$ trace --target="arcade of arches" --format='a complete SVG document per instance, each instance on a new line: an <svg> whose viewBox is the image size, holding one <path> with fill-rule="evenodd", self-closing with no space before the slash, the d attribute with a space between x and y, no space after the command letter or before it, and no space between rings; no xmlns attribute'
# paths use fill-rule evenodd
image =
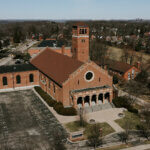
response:
<svg viewBox="0 0 150 150"><path fill-rule="evenodd" d="M102 91L98 92L93 92L95 91L91 92L81 93L73 96L73 103L74 107L78 108L83 107L87 107L92 106L99 105L107 103L111 103L112 101L112 92L110 89L109 91L103 92Z"/></svg>

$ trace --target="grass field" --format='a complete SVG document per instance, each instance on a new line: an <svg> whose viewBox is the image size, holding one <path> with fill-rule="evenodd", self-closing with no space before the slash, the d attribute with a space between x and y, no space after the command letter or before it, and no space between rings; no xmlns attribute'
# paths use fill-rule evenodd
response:
<svg viewBox="0 0 150 150"><path fill-rule="evenodd" d="M110 57L111 59L120 61L122 56L123 56L123 50L119 48L115 47L108 47L108 52L110 55ZM142 53L143 60L143 63L148 63L148 62L150 59L150 55L148 54L146 54L141 52L137 52L135 53L136 55L134 62L138 61L138 55L139 57Z"/></svg>
<svg viewBox="0 0 150 150"><path fill-rule="evenodd" d="M84 126L86 127L81 127L79 123L79 121L76 121L72 122L65 124L65 126L69 132L74 132L78 131L85 130L85 136L88 131L88 129L91 124L88 124L88 123ZM99 128L102 128L102 135L105 136L109 134L114 132L114 129L108 124L104 122L105 123L99 123L97 124L101 127Z"/></svg>
<svg viewBox="0 0 150 150"><path fill-rule="evenodd" d="M137 126L140 125L140 120L139 116L133 113L126 111L125 113L125 117L121 119L120 119L114 121L119 124L123 129L125 129L127 124L130 124L131 129L137 129Z"/></svg>

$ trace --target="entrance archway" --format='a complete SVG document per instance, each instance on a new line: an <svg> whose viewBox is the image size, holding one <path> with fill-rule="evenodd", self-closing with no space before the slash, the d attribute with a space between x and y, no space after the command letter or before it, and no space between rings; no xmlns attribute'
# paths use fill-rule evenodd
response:
<svg viewBox="0 0 150 150"><path fill-rule="evenodd" d="M110 95L107 91L107 93L105 93L105 101L106 103L110 102Z"/></svg>
<svg viewBox="0 0 150 150"><path fill-rule="evenodd" d="M97 96L95 95L93 95L91 101L92 106L96 105L96 100Z"/></svg>
<svg viewBox="0 0 150 150"><path fill-rule="evenodd" d="M81 108L82 106L82 97L79 97L77 100L77 104L78 108Z"/></svg>
<svg viewBox="0 0 150 150"><path fill-rule="evenodd" d="M84 98L84 106L86 107L90 106L89 100L90 102L90 98L91 97L87 96L85 97Z"/></svg>
<svg viewBox="0 0 150 150"><path fill-rule="evenodd" d="M102 104L103 102L103 94L101 94L103 93L99 94L98 99L98 104Z"/></svg>

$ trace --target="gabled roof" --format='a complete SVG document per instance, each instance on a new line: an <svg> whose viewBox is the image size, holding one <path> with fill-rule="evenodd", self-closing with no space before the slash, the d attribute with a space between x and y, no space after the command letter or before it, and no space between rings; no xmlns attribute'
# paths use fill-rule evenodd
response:
<svg viewBox="0 0 150 150"><path fill-rule="evenodd" d="M39 70L51 79L60 85L62 85L63 82L67 80L70 74L71 74L79 68L83 63L77 60L72 58L65 55L60 54L55 52L49 48L46 48L45 50L41 52L41 53L31 60L31 64L33 65Z"/></svg>
<svg viewBox="0 0 150 150"><path fill-rule="evenodd" d="M105 66L106 65L109 69L119 72L124 73L129 70L129 69L133 67L133 66L123 62L113 60L106 58L104 60L98 61L96 63L101 66Z"/></svg>
<svg viewBox="0 0 150 150"><path fill-rule="evenodd" d="M17 72L21 72L28 71L37 70L33 65L29 64L18 64L20 65L16 65L4 66L0 66L0 73L4 73Z"/></svg>

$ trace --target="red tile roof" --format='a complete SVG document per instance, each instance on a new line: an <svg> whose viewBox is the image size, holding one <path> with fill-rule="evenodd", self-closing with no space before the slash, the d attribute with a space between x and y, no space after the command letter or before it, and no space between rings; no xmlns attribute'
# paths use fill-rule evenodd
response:
<svg viewBox="0 0 150 150"><path fill-rule="evenodd" d="M62 85L63 82L67 80L70 74L71 74L79 68L83 63L77 60L61 54L55 52L48 48L47 48L37 56L31 60L31 64L35 66L35 67L46 75L60 85Z"/></svg>
<svg viewBox="0 0 150 150"><path fill-rule="evenodd" d="M109 69L119 72L124 73L129 70L129 69L133 67L133 66L123 62L113 60L106 58L105 57L104 61L97 61L96 63L101 66L105 66L106 65Z"/></svg>

